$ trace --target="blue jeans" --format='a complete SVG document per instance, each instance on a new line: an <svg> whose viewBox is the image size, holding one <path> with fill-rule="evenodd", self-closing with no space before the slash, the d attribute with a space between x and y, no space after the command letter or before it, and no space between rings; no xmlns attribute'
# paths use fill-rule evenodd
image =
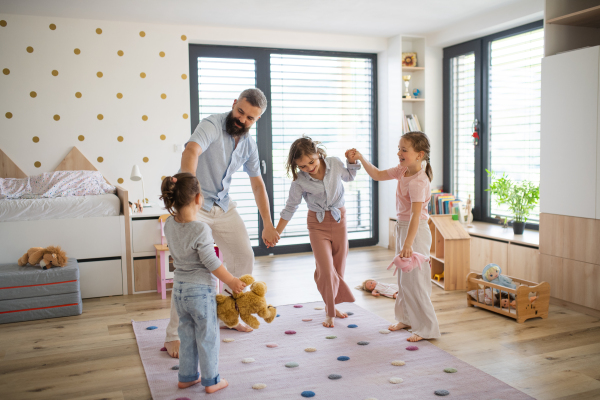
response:
<svg viewBox="0 0 600 400"><path fill-rule="evenodd" d="M191 382L199 379L198 366L199 362L202 376L201 383L204 387L214 385L220 382L220 377L218 373L219 351L220 344L219 339L219 326L217 318L216 295L214 287L206 285L183 282L174 282L172 294L174 302L179 318L178 332L181 342L179 354L179 382Z"/></svg>

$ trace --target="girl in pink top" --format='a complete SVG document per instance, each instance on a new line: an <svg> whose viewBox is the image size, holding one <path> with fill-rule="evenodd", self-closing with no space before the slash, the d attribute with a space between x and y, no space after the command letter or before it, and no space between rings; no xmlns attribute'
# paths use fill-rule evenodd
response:
<svg viewBox="0 0 600 400"><path fill-rule="evenodd" d="M430 183L433 177L430 161L430 145L428 137L422 132L414 131L402 135L398 148L399 166L385 170L380 170L367 161L358 151L351 151L349 155L353 159L360 160L368 174L376 181L398 179L396 198L397 221L396 228L396 248L401 257L410 258L414 251L427 256L430 252L432 237L427 222L429 218L427 208L431 196ZM412 335L406 340L414 342L424 339L440 338L439 326L430 297L432 290L430 265L425 261L420 269L416 268L409 272L398 271L398 281L399 291L395 304L395 317L398 322L388 328L393 331L412 328Z"/></svg>

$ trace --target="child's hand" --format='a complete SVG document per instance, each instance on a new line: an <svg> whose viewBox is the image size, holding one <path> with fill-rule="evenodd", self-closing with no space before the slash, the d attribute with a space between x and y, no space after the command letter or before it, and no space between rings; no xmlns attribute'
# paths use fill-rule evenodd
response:
<svg viewBox="0 0 600 400"><path fill-rule="evenodd" d="M411 257L413 252L412 245L407 245L409 244L405 243L400 253L400 257L403 258L409 258Z"/></svg>
<svg viewBox="0 0 600 400"><path fill-rule="evenodd" d="M229 282L227 284L232 290L235 294L243 292L242 291L246 286L246 284L236 277L232 277L234 278Z"/></svg>
<svg viewBox="0 0 600 400"><path fill-rule="evenodd" d="M354 149L353 148L354 152L354 160L361 160L362 162L362 157L363 157L361 153L358 150Z"/></svg>

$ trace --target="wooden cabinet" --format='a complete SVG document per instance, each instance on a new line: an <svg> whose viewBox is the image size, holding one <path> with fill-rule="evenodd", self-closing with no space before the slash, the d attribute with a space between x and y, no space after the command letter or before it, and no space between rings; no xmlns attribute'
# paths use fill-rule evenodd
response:
<svg viewBox="0 0 600 400"><path fill-rule="evenodd" d="M600 238L600 220L585 218L579 218L563 216L564 224L564 229L563 258L589 263L600 264L600 247L598 247Z"/></svg>
<svg viewBox="0 0 600 400"><path fill-rule="evenodd" d="M470 252L471 256L470 261L470 271L481 274L485 266L490 263L494 263L500 266L504 274L509 274L507 270L508 252L508 243L500 241L471 236L471 248Z"/></svg>
<svg viewBox="0 0 600 400"><path fill-rule="evenodd" d="M558 257L563 257L564 239L564 216L545 213L540 214L539 237L539 247L541 253Z"/></svg>
<svg viewBox="0 0 600 400"><path fill-rule="evenodd" d="M540 277L540 253L538 248L531 247L510 243L508 246L507 262L508 270L508 274L513 277L534 282L539 282L543 281Z"/></svg>
<svg viewBox="0 0 600 400"><path fill-rule="evenodd" d="M134 288L135 292L155 291L157 290L156 267L156 261L155 256L151 258L138 258L133 261L134 269Z"/></svg>
<svg viewBox="0 0 600 400"><path fill-rule="evenodd" d="M451 215L436 215L430 216L429 225L432 236L432 245L430 250L432 282L446 290L466 290L466 281L470 265L470 237L461 224L457 221L452 220Z"/></svg>
<svg viewBox="0 0 600 400"><path fill-rule="evenodd" d="M131 235L133 266L133 293L140 293L157 290L156 265L156 251L153 245L161 243L161 231L159 217L166 212L158 208L150 208L141 213L132 215L131 228Z"/></svg>

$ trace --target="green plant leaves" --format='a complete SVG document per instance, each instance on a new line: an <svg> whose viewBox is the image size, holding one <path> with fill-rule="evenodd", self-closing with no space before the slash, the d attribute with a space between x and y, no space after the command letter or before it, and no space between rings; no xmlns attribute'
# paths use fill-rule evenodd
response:
<svg viewBox="0 0 600 400"><path fill-rule="evenodd" d="M497 196L497 202L500 206L506 204L514 215L515 222L525 222L530 213L535 207L539 199L539 186L535 185L530 181L513 182L504 172L501 178L496 178L494 172L486 169L491 182L488 189L485 190Z"/></svg>

